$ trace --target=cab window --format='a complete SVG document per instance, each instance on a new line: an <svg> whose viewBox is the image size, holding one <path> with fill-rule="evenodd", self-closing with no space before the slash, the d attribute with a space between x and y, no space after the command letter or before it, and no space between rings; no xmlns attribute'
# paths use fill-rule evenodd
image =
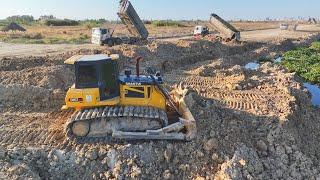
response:
<svg viewBox="0 0 320 180"><path fill-rule="evenodd" d="M101 34L107 34L107 29L102 29L101 32Z"/></svg>
<svg viewBox="0 0 320 180"><path fill-rule="evenodd" d="M98 78L97 80L96 70L95 66L91 65L82 65L78 67L78 82L77 80L78 85L83 87L94 84L97 84Z"/></svg>

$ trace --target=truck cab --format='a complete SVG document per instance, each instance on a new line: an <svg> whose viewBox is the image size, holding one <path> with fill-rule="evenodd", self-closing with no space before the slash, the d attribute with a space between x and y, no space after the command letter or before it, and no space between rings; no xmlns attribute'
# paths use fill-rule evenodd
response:
<svg viewBox="0 0 320 180"><path fill-rule="evenodd" d="M93 28L92 31L92 37L91 42L94 44L103 45L105 43L107 39L111 38L112 31L111 29L103 28Z"/></svg>
<svg viewBox="0 0 320 180"><path fill-rule="evenodd" d="M209 34L209 31L208 27L204 26L196 26L194 30L194 31L193 35L196 36L205 36Z"/></svg>

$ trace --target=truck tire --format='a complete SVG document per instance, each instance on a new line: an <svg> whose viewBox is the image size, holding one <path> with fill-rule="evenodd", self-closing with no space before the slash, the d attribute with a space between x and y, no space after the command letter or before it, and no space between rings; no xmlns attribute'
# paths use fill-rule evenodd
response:
<svg viewBox="0 0 320 180"><path fill-rule="evenodd" d="M107 45L110 47L114 46L114 41L111 39L107 41Z"/></svg>
<svg viewBox="0 0 320 180"><path fill-rule="evenodd" d="M120 45L124 42L119 38L118 37L115 41L115 42L116 45Z"/></svg>

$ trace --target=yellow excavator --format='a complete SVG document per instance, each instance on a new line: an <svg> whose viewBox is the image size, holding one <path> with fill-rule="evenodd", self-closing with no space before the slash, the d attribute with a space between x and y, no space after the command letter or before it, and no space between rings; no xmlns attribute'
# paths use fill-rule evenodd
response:
<svg viewBox="0 0 320 180"><path fill-rule="evenodd" d="M187 90L178 87L169 93L163 86L163 80L160 73L144 75L140 75L139 64L141 57L136 58L136 75L132 75L130 70L125 70L123 75L119 75L118 63L119 55L111 55L100 54L96 55L75 55L64 62L75 66L75 84L68 91L65 98L65 105L61 108L64 110L71 108L76 110L74 114L66 124L66 134L69 139L76 140L86 143L105 141L124 140L192 140L196 134L196 122L185 102Z"/></svg>

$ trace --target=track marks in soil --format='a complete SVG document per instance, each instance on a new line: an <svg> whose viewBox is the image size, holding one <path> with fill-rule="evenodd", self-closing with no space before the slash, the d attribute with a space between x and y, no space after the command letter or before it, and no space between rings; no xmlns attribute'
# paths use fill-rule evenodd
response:
<svg viewBox="0 0 320 180"><path fill-rule="evenodd" d="M5 146L14 144L15 145L38 146L42 146L44 145L52 147L62 148L62 147L66 148L73 144L66 140L64 130L63 128L66 121L74 112L73 110L67 110L69 111L57 112L50 113L43 118L38 118L34 121L29 124L22 124L18 127L14 126L9 126L1 130L0 135L0 144Z"/></svg>
<svg viewBox="0 0 320 180"><path fill-rule="evenodd" d="M217 105L235 110L246 111L257 114L264 115L268 115L271 110L274 113L278 113L277 104L279 99L285 99L289 98L280 93L276 94L272 92L266 92L258 89L244 90L234 90L226 88L228 84L232 84L231 81L237 82L241 76L235 78L218 76L219 77L208 77L194 76L190 76L186 78L181 77L172 75L169 75L165 78L170 79L170 83L177 84L181 82L183 86L188 87L192 89L197 91L201 96L205 98L214 100L218 102ZM231 79L230 81L227 79Z"/></svg>

